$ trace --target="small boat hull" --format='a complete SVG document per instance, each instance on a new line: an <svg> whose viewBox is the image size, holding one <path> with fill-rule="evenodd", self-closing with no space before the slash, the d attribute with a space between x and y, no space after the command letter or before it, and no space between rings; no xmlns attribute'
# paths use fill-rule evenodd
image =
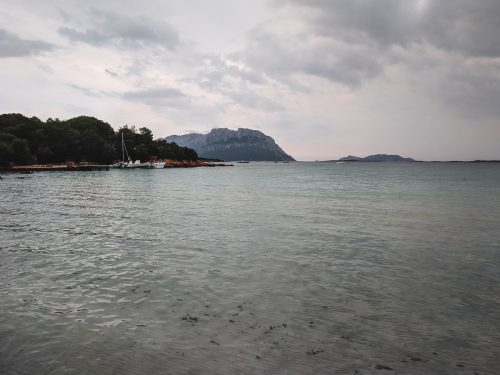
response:
<svg viewBox="0 0 500 375"><path fill-rule="evenodd" d="M153 168L156 169L163 169L165 166L165 162L156 162L153 164Z"/></svg>

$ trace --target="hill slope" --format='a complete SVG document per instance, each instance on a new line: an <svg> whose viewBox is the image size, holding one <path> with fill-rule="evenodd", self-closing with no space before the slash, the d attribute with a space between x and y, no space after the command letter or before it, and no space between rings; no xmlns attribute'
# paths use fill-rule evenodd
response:
<svg viewBox="0 0 500 375"><path fill-rule="evenodd" d="M168 142L174 142L181 146L192 148L198 153L200 157L219 159L230 161L240 160L259 161L295 161L292 157L284 152L275 142L272 138L259 131L250 129L240 128L236 131L224 128L217 128L212 130L207 134L192 133L184 135L174 135L164 138Z"/></svg>
<svg viewBox="0 0 500 375"><path fill-rule="evenodd" d="M154 141L152 131L144 127L137 130L133 127L124 126L115 132L111 125L94 117L81 116L65 120L53 119L49 118L45 123L36 117L29 118L21 114L0 114L0 166L4 167L13 164L21 165L32 163L64 163L68 161L80 162L84 161L107 164L122 158L122 133L129 153L133 159L148 160L152 158L183 160L197 160L198 156L194 150L167 143L162 139Z"/></svg>

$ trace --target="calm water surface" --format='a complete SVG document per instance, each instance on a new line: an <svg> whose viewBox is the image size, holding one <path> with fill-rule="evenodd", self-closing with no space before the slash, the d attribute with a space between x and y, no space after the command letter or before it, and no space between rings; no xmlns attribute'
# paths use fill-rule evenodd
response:
<svg viewBox="0 0 500 375"><path fill-rule="evenodd" d="M89 172L50 172L28 175L4 174L0 184L0 374L497 374L500 369L500 164L409 164L253 163L226 168Z"/></svg>

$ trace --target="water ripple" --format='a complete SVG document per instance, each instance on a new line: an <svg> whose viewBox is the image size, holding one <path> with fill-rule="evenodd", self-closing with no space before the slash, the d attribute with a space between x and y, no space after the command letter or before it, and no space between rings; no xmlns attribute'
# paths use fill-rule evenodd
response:
<svg viewBox="0 0 500 375"><path fill-rule="evenodd" d="M358 164L338 165L326 163L251 163L233 168L65 173L36 173L23 180L7 174L0 185L0 373L5 374L198 374L331 374L368 374L390 372L406 374L499 374L500 328L498 316L500 309L500 168L495 165L446 164Z"/></svg>

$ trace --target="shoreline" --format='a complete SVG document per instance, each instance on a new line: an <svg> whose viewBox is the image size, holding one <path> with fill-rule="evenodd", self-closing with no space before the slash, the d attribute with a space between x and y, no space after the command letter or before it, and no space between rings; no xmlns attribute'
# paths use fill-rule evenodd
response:
<svg viewBox="0 0 500 375"><path fill-rule="evenodd" d="M76 163L71 162L67 163L57 163L37 164L17 165L9 167L0 168L0 171L7 172L15 172L26 173L44 171L106 171L111 168L109 164L83 163ZM200 160L193 161L185 160L164 160L165 164L164 168L159 169L180 168L214 167L234 166L232 164L228 164L217 162L217 163Z"/></svg>

